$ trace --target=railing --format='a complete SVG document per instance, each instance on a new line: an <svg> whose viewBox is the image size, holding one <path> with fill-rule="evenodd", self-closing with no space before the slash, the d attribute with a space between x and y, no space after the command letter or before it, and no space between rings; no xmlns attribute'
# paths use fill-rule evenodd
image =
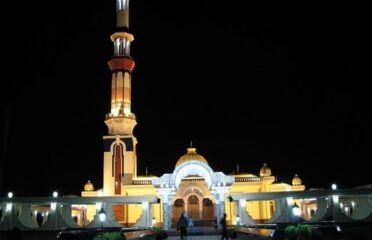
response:
<svg viewBox="0 0 372 240"><path fill-rule="evenodd" d="M189 178L187 179L182 179L182 182L196 182L203 181L206 179L202 178Z"/></svg>
<svg viewBox="0 0 372 240"><path fill-rule="evenodd" d="M111 119L114 118L125 118L132 119L136 119L136 117L134 113L126 114L120 114L117 116L114 115L110 113L105 115L105 120Z"/></svg>
<svg viewBox="0 0 372 240"><path fill-rule="evenodd" d="M150 180L133 180L133 185L152 185L152 181Z"/></svg>
<svg viewBox="0 0 372 240"><path fill-rule="evenodd" d="M257 182L261 181L261 178L259 177L235 177L235 182Z"/></svg>

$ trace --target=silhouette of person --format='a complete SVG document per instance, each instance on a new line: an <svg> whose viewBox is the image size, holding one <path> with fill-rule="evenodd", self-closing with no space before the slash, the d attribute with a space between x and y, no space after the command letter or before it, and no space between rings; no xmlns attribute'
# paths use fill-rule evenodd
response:
<svg viewBox="0 0 372 240"><path fill-rule="evenodd" d="M222 219L221 218L220 223L222 226L222 233L221 240L227 239L226 240L230 239L228 237L228 236L226 224L226 213L224 213Z"/></svg>
<svg viewBox="0 0 372 240"><path fill-rule="evenodd" d="M183 237L187 238L187 230L188 222L183 213L182 213L178 221L178 227L180 230L180 238L183 239L184 239Z"/></svg>
<svg viewBox="0 0 372 240"><path fill-rule="evenodd" d="M44 220L41 212L38 212L36 215L36 220L39 226L41 226L43 222L43 220Z"/></svg>

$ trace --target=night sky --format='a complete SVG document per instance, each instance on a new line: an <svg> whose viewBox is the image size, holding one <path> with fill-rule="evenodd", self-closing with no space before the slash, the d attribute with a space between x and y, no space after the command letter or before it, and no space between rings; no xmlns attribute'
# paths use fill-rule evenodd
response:
<svg viewBox="0 0 372 240"><path fill-rule="evenodd" d="M328 188L333 182L344 188L372 184L371 169L365 166L372 158L372 99L369 84L372 75L367 72L367 48L370 29L362 6L316 6L254 5L246 1L224 1L224 5L214 1L155 1L131 0L130 28L135 38L130 52L136 63L132 78L132 111L136 114L138 124L134 132L138 140L138 175L144 175L146 166L149 173L157 176L172 172L179 157L184 154L191 141L214 170L230 174L239 163L240 171L258 174L263 163L267 163L279 181L290 183L295 173L301 177L307 189L321 187ZM57 190L63 195L80 193L89 178L97 188L102 187L103 159L103 136L107 134L104 117L110 110L110 90L111 74L106 63L112 56L113 47L109 37L115 30L115 0L99 1L78 1L16 2L7 9L13 15L4 21L2 53L3 60L0 90L1 110L1 150L2 196L13 190L16 196L46 196Z"/></svg>

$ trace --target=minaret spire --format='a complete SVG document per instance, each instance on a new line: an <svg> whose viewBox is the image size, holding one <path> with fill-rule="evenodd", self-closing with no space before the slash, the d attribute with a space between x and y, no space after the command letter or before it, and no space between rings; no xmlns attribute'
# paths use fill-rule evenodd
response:
<svg viewBox="0 0 372 240"><path fill-rule="evenodd" d="M114 55L108 63L112 73L111 88L111 108L110 113L106 114L106 120L105 122L108 127L109 135L131 135L136 124L135 117L131 110L131 73L135 65L135 63L130 55L130 44L134 39L133 35L129 32L129 0L117 0L116 11L117 20L116 23L117 31L111 35L111 39L114 45Z"/></svg>
<svg viewBox="0 0 372 240"><path fill-rule="evenodd" d="M129 0L116 0L116 32L111 35L111 39L113 43L113 57L108 62L112 74L111 81L111 102L110 111L106 116L105 122L108 128L108 136L104 136L104 194L108 196L117 195L122 195L124 186L133 184L133 180L137 175L137 163L136 148L137 140L133 135L133 130L136 125L135 115L131 110L131 74L134 68L135 63L130 55L130 45L134 38L129 29Z"/></svg>

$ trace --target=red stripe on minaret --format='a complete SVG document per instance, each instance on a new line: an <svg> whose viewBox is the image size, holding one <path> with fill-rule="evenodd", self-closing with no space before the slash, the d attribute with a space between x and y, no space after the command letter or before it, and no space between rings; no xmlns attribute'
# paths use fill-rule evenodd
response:
<svg viewBox="0 0 372 240"><path fill-rule="evenodd" d="M112 60L108 61L108 64L112 72L113 71L125 70L131 73L135 66L135 62L131 59L127 58L113 58Z"/></svg>
<svg viewBox="0 0 372 240"><path fill-rule="evenodd" d="M122 149L120 145L116 145L115 150L115 184L115 194L121 194L121 159L121 155Z"/></svg>

